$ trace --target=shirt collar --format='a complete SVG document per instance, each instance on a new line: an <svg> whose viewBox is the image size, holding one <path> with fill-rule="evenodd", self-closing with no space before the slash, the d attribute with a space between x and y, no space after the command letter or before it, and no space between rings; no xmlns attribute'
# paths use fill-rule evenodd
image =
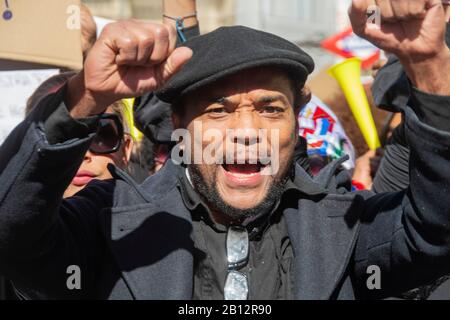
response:
<svg viewBox="0 0 450 320"><path fill-rule="evenodd" d="M198 207L201 206L205 207L207 210L207 206L203 202L199 194L195 190L192 183L187 167L183 167L183 170L180 170L179 181L179 187L182 197L184 203L188 210L193 211Z"/></svg>

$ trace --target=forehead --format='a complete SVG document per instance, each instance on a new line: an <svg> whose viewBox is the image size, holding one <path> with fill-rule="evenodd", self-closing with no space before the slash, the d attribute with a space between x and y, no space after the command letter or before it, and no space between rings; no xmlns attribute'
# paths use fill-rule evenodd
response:
<svg viewBox="0 0 450 320"><path fill-rule="evenodd" d="M238 94L253 93L257 94L264 91L277 92L284 94L291 102L293 97L293 89L292 82L287 73L279 69L266 67L267 68L261 68L245 70L238 73L219 80L194 92L186 97L185 101L189 103L210 98L229 97Z"/></svg>

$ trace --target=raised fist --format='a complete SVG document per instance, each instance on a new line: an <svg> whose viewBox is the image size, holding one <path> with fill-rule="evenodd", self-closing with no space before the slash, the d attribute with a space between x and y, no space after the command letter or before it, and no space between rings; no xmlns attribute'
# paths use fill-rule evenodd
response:
<svg viewBox="0 0 450 320"><path fill-rule="evenodd" d="M83 82L83 93L72 99L74 106L81 100L84 104L84 114L102 113L106 107L119 99L139 96L146 92L154 91L162 87L172 75L176 73L192 56L192 51L186 47L175 49L176 41L176 32L173 28L160 24L135 20L129 20L109 24L105 28L86 59L83 71L80 75L76 86L72 85L72 91L81 91L79 83ZM75 92L71 92L70 96L76 96Z"/></svg>
<svg viewBox="0 0 450 320"><path fill-rule="evenodd" d="M353 0L349 13L353 29L356 34L368 40L381 49L393 53L402 58L412 57L417 60L426 59L440 53L446 48L445 41L445 15L441 0ZM374 7L380 15L381 21L381 26L368 23L367 15Z"/></svg>

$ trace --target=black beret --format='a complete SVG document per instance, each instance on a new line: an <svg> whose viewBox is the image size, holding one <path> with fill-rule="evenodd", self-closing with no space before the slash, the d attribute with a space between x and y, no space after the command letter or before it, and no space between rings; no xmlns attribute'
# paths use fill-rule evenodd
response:
<svg viewBox="0 0 450 320"><path fill-rule="evenodd" d="M148 93L141 97L136 98L134 104L134 117L135 125L151 142L161 144L172 144L171 136L173 129L171 105L160 100L152 93Z"/></svg>
<svg viewBox="0 0 450 320"><path fill-rule="evenodd" d="M183 45L193 50L193 56L180 71L171 78L168 82L156 95L162 100L171 103L179 97L227 76L249 68L268 66L275 66L287 71L291 77L303 83L314 68L314 63L311 57L296 45L278 36L268 33L241 26L232 26L219 28L207 34L188 39Z"/></svg>

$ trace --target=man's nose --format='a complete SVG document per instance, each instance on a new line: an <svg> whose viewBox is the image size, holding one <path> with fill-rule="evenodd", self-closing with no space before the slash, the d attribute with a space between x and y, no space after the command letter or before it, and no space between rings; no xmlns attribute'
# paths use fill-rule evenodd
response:
<svg viewBox="0 0 450 320"><path fill-rule="evenodd" d="M248 146L259 143L259 139L258 130L260 129L259 124L257 117L253 112L249 112L239 112L236 116L234 120L234 124L231 126L233 134L231 136L232 142L238 144L242 144Z"/></svg>
<svg viewBox="0 0 450 320"><path fill-rule="evenodd" d="M260 143L259 142L258 130L255 128L238 128L233 130L232 141L233 143L237 144L241 144L246 146L250 146L256 144Z"/></svg>

